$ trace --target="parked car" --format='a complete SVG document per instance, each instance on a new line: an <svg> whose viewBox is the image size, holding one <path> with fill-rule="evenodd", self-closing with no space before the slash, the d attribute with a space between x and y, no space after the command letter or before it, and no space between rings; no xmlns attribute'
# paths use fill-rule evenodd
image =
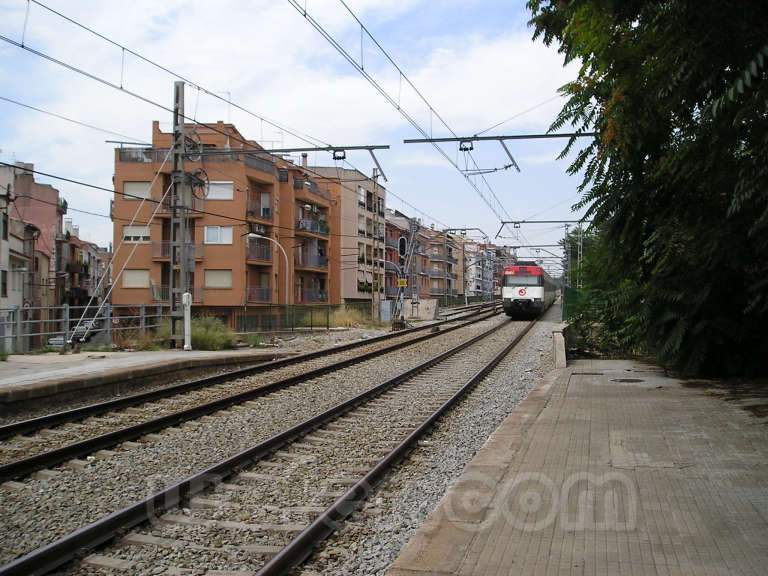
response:
<svg viewBox="0 0 768 576"><path fill-rule="evenodd" d="M99 330L100 321L96 320L88 319L82 321L79 325L75 324L72 328L72 331L70 335L73 341L89 341Z"/></svg>

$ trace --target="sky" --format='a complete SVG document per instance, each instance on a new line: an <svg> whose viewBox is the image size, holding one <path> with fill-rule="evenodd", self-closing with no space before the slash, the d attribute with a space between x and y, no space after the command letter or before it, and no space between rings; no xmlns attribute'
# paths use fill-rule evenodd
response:
<svg viewBox="0 0 768 576"><path fill-rule="evenodd" d="M530 15L521 0L344 0L371 36L365 33L341 0L270 0L199 2L184 1L46 0L41 4L19 0L0 0L0 34L30 50L0 40L0 160L30 162L41 172L111 188L115 145L104 140L150 141L153 119L166 131L171 130L171 108L176 73L220 97L186 87L186 114L201 122L232 121L246 138L257 140L265 147L390 145L376 153L387 179L388 206L440 228L479 228L499 246L542 245L541 251L520 248L520 257L550 257L560 251L549 246L564 236L562 224L525 224L501 228L501 220L572 220L581 215L570 210L579 199L580 176L567 176L568 159L556 160L566 140L513 140L506 142L521 171L502 168L510 162L498 141L476 142L471 154L459 151L458 143L441 144L446 155L461 168L501 169L471 179L482 194L430 144L403 144L403 140L424 136L311 25L305 11L430 137L545 133L564 102L556 90L577 76L576 64L564 68L562 55L531 38ZM106 246L112 238L108 193L38 175L35 179L56 186L69 203L69 214L83 239ZM374 164L366 151L348 151L346 166L370 174ZM32 49L112 84L106 85L35 54ZM327 152L312 152L310 165L337 165ZM122 50L116 43L164 67L163 71ZM88 128L26 107L21 104L86 123ZM54 14L52 10L99 33L103 39Z"/></svg>

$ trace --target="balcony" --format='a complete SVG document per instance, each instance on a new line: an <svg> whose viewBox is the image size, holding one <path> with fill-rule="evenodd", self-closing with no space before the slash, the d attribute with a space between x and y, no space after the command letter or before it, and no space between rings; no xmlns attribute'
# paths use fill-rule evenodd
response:
<svg viewBox="0 0 768 576"><path fill-rule="evenodd" d="M262 302L267 303L271 302L272 292L271 288L268 286L264 287L258 286L247 286L247 302Z"/></svg>
<svg viewBox="0 0 768 576"><path fill-rule="evenodd" d="M327 292L315 289L306 289L302 291L296 289L296 303L318 303L327 302L328 298Z"/></svg>
<svg viewBox="0 0 768 576"><path fill-rule="evenodd" d="M188 210L187 217L203 217L202 211L204 210L204 201L196 197L192 197L190 204L185 207ZM157 213L162 216L170 215L171 211L171 203L170 192L162 202L161 206L159 208ZM160 195L152 195L152 201L154 205L161 201L162 196Z"/></svg>
<svg viewBox="0 0 768 576"><path fill-rule="evenodd" d="M328 265L328 261L327 257L319 254L308 254L301 252L294 255L294 265L297 267L310 267L327 269Z"/></svg>
<svg viewBox="0 0 768 576"><path fill-rule="evenodd" d="M399 292L399 287L395 286L387 286L385 289L385 293L387 297L397 297Z"/></svg>
<svg viewBox="0 0 768 576"><path fill-rule="evenodd" d="M457 296L457 290L455 289L430 288L430 295L435 296Z"/></svg>
<svg viewBox="0 0 768 576"><path fill-rule="evenodd" d="M151 244L151 257L154 259L170 259L171 255L171 241L153 241ZM201 260L203 257L203 243L193 243L189 242L184 244L187 253L191 251L195 260Z"/></svg>
<svg viewBox="0 0 768 576"><path fill-rule="evenodd" d="M442 254L429 254L430 261L441 262L445 262L453 264L457 264L457 259L451 256L447 256Z"/></svg>
<svg viewBox="0 0 768 576"><path fill-rule="evenodd" d="M304 180L305 179L294 179L293 186L295 191L306 191L313 195L317 196L326 200L330 200L330 196L329 193L319 188L316 182Z"/></svg>
<svg viewBox="0 0 768 576"><path fill-rule="evenodd" d="M162 148L119 148L119 162L136 163L144 163L163 162L168 154L168 149Z"/></svg>
<svg viewBox="0 0 768 576"><path fill-rule="evenodd" d="M296 219L296 230L299 231L308 232L327 236L329 233L329 228L327 222L323 220L307 219Z"/></svg>
<svg viewBox="0 0 768 576"><path fill-rule="evenodd" d="M255 261L267 263L272 263L272 248L270 244L264 241L249 239L246 249L246 259L250 261Z"/></svg>
<svg viewBox="0 0 768 576"><path fill-rule="evenodd" d="M169 302L170 286L168 285L160 285L152 284L151 291L152 301L157 302ZM202 286L194 286L189 288L193 298L193 302L202 302L203 298L202 290ZM177 295L177 303L181 300L180 295Z"/></svg>
<svg viewBox="0 0 768 576"><path fill-rule="evenodd" d="M262 205L259 199L251 197L249 197L247 204L247 216L250 218L255 218L270 221L273 219L271 207L266 205Z"/></svg>
<svg viewBox="0 0 768 576"><path fill-rule="evenodd" d="M244 154L243 156L246 167L258 170L274 176L276 172L274 163L268 159L251 153L249 154ZM213 156L214 160L218 156Z"/></svg>

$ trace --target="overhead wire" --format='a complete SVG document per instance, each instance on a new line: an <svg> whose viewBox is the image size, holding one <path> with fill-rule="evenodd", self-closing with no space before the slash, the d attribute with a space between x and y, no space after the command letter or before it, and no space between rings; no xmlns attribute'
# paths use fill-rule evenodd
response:
<svg viewBox="0 0 768 576"><path fill-rule="evenodd" d="M103 35L54 10L35 0L31 0L41 7L74 24L86 30L107 42L123 49L171 75L189 84L193 87L229 104L294 136L301 140L314 146L318 142L330 147L330 145L319 139L311 136L307 136L262 117L226 99L194 82L117 43ZM108 87L120 91L167 112L176 113L173 109L131 90L63 61L0 34L0 40L20 48L42 58ZM234 136L211 125L200 122L195 119L184 114L179 114L180 117L196 125L205 127L247 145L251 146L252 142ZM418 209L421 214L438 223L437 219ZM363 173L347 161L352 168L362 174ZM258 149L248 151L258 153Z"/></svg>
<svg viewBox="0 0 768 576"><path fill-rule="evenodd" d="M430 139L430 134L377 82L354 58L346 49L342 47L330 33L301 6L297 0L287 0L357 71L426 139ZM433 146L465 179L497 217L501 220L510 219L509 215L485 178L483 179L503 214L501 214L471 178L464 173L456 162L436 143L432 142ZM434 114L447 129L456 137L455 133L417 89L394 61L346 4L343 0L339 0L366 33L400 74L419 96L427 106L430 112L430 118ZM473 157L473 163L478 167Z"/></svg>

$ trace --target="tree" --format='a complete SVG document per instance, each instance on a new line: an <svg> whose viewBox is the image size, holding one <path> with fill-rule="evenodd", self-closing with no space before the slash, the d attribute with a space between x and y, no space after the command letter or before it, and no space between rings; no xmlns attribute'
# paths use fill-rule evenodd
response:
<svg viewBox="0 0 768 576"><path fill-rule="evenodd" d="M693 2L682 0L591 0L555 1L529 0L535 39L541 36L546 44L557 43L566 60L582 62L578 77L560 90L569 98L552 125L553 132L571 124L577 131L597 133L581 150L574 150L584 139L571 139L560 157L577 152L568 172L582 175L580 207L587 207L603 245L593 261L603 261L604 269L596 269L587 254L585 281L612 303L602 319L614 330L622 330L625 344L648 351L662 362L690 373L749 373L766 369L761 354L768 350L765 322L768 318L768 81L768 3L755 1Z"/></svg>

